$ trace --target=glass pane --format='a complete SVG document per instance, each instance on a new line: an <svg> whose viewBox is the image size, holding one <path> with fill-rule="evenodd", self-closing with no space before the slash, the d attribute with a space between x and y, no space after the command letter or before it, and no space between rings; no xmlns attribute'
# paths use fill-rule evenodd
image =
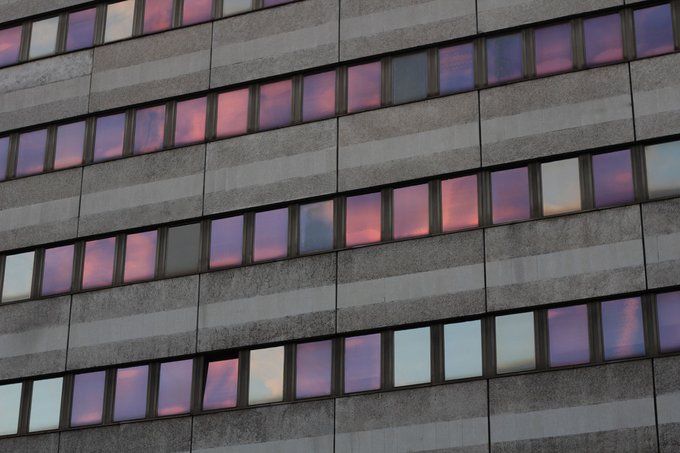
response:
<svg viewBox="0 0 680 453"><path fill-rule="evenodd" d="M514 34L486 39L487 65L487 80L489 84L494 84L506 82L519 79L523 76L523 46L521 33Z"/></svg>
<svg viewBox="0 0 680 453"><path fill-rule="evenodd" d="M148 376L148 365L124 368L119 368L116 373L116 383L115 392L113 421L122 421L142 418L146 417Z"/></svg>
<svg viewBox="0 0 680 453"><path fill-rule="evenodd" d="M642 310L640 298L633 298L603 302L601 305L604 348L604 354L605 360L627 358L640 356L645 354L644 335L642 317Z"/></svg>
<svg viewBox="0 0 680 453"><path fill-rule="evenodd" d="M145 0L144 14L143 29L143 33L151 33L168 29L172 26L173 6L173 0Z"/></svg>
<svg viewBox="0 0 680 453"><path fill-rule="evenodd" d="M9 157L9 137L2 137L0 140L0 181L6 180L7 175L7 168Z"/></svg>
<svg viewBox="0 0 680 453"><path fill-rule="evenodd" d="M264 0L263 5L264 7L278 5L288 3L295 0Z"/></svg>
<svg viewBox="0 0 680 453"><path fill-rule="evenodd" d="M332 340L321 341L298 344L296 348L296 398L304 398L330 395L331 391L332 349Z"/></svg>
<svg viewBox="0 0 680 453"><path fill-rule="evenodd" d="M350 113L381 106L381 61L348 67L347 73L348 95L347 101L348 103L348 112Z"/></svg>
<svg viewBox="0 0 680 453"><path fill-rule="evenodd" d="M159 389L158 400L158 416L164 416L188 413L191 408L191 398L193 367L193 359L189 359L179 361L162 363L160 367Z"/></svg>
<svg viewBox="0 0 680 453"><path fill-rule="evenodd" d="M381 192L373 193L349 197L346 200L346 244L348 247L377 242L381 241Z"/></svg>
<svg viewBox="0 0 680 453"><path fill-rule="evenodd" d="M334 204L332 200L318 202L300 206L300 253L310 253L325 250L333 249L334 218Z"/></svg>
<svg viewBox="0 0 680 453"><path fill-rule="evenodd" d="M552 215L567 212L577 211L581 209L581 196L578 158L568 159L541 164L543 212L544 215Z"/></svg>
<svg viewBox="0 0 680 453"><path fill-rule="evenodd" d="M135 0L128 0L107 5L106 17L105 36L104 41L109 42L126 38L132 36L134 9Z"/></svg>
<svg viewBox="0 0 680 453"><path fill-rule="evenodd" d="M37 58L53 54L56 49L56 44L57 32L59 21L59 17L57 16L39 21L33 22L32 26L29 53L29 59Z"/></svg>
<svg viewBox="0 0 680 453"><path fill-rule="evenodd" d="M16 63L19 61L19 54L22 30L21 25L16 27L10 28L0 30L0 67Z"/></svg>
<svg viewBox="0 0 680 453"><path fill-rule="evenodd" d="M392 60L392 83L393 102L397 104L426 98L427 94L428 66L427 55L424 51L418 53L395 57Z"/></svg>
<svg viewBox="0 0 680 453"><path fill-rule="evenodd" d="M96 8L93 8L76 12L69 14L68 19L66 47L66 51L71 51L91 47L94 41L94 33L96 14Z"/></svg>
<svg viewBox="0 0 680 453"><path fill-rule="evenodd" d="M260 95L259 126L260 130L270 129L287 125L292 122L292 79L260 85Z"/></svg>
<svg viewBox="0 0 680 453"><path fill-rule="evenodd" d="M223 0L223 16L226 16L248 11L252 8L252 0Z"/></svg>
<svg viewBox="0 0 680 453"><path fill-rule="evenodd" d="M448 380L469 378L482 375L482 353L481 322L480 320L471 321L453 324L444 325L444 347L445 379Z"/></svg>
<svg viewBox="0 0 680 453"><path fill-rule="evenodd" d="M135 135L133 153L139 154L156 151L163 148L164 139L165 117L166 110L165 105L156 106L137 110L135 118Z"/></svg>
<svg viewBox="0 0 680 453"><path fill-rule="evenodd" d="M534 316L533 312L523 313L496 317L495 322L496 331L495 335L496 345L496 367L498 373L504 373L530 370L535 368Z"/></svg>
<svg viewBox="0 0 680 453"><path fill-rule="evenodd" d="M647 180L648 192L650 197L659 197L675 195L680 193L680 178L677 177L680 173L680 141L665 143L646 147L645 150L647 174Z"/></svg>
<svg viewBox="0 0 680 453"><path fill-rule="evenodd" d="M88 373L78 374L74 377L71 420L71 426L81 426L102 423L106 371L100 371Z"/></svg>
<svg viewBox="0 0 680 453"><path fill-rule="evenodd" d="M131 234L127 235L125 250L124 281L126 283L152 279L155 275L156 256L157 246L157 230Z"/></svg>
<svg viewBox="0 0 680 453"><path fill-rule="evenodd" d="M96 127L94 151L94 162L98 162L107 160L122 156L124 143L125 129L125 123L126 119L125 112L113 115L97 118L96 123Z"/></svg>
<svg viewBox="0 0 680 453"><path fill-rule="evenodd" d="M661 352L665 352L676 351L680 349L680 292L674 292L659 294L656 296L658 325L659 333L659 342Z"/></svg>
<svg viewBox="0 0 680 453"><path fill-rule="evenodd" d="M528 167L521 167L512 169L493 172L491 174L493 223L499 223L512 221L530 219L530 204L528 174Z"/></svg>
<svg viewBox="0 0 680 453"><path fill-rule="evenodd" d="M30 298L31 292L31 288L32 282L35 252L31 251L24 253L6 256L5 261L4 278L2 290L2 302L8 302Z"/></svg>
<svg viewBox="0 0 680 453"><path fill-rule="evenodd" d="M58 429L61 410L62 386L63 378L62 377L34 381L32 391L29 427L30 432L40 431L54 429Z"/></svg>
<svg viewBox="0 0 680 453"><path fill-rule="evenodd" d="M425 235L429 233L429 185L427 183L414 186L394 189L393 194L393 236L395 239Z"/></svg>
<svg viewBox="0 0 680 453"><path fill-rule="evenodd" d="M82 288L87 289L101 287L111 285L113 280L113 275L116 239L113 237L103 239L90 241L85 243L85 253L83 267Z"/></svg>
<svg viewBox="0 0 680 453"><path fill-rule="evenodd" d="M674 42L672 21L671 4L663 4L647 8L638 9L634 11L634 22L636 45L636 53L637 57L646 57L671 52L674 50Z"/></svg>
<svg viewBox="0 0 680 453"><path fill-rule="evenodd" d="M255 213L254 252L253 250L254 261L261 261L285 257L288 253L288 207L275 210Z"/></svg>
<svg viewBox="0 0 680 453"><path fill-rule="evenodd" d="M207 97L178 102L177 105L176 114L175 137L174 139L175 145L180 146L203 141L205 139L206 113Z"/></svg>
<svg viewBox="0 0 680 453"><path fill-rule="evenodd" d="M45 251L42 284L42 295L51 295L69 292L72 286L74 250L74 245L68 245L47 249Z"/></svg>
<svg viewBox="0 0 680 453"><path fill-rule="evenodd" d="M585 45L585 54L586 64L590 66L619 61L623 59L623 43L621 27L621 17L619 13L587 19L583 21Z"/></svg>
<svg viewBox="0 0 680 453"><path fill-rule="evenodd" d="M21 382L12 384L0 385L0 436L7 435L16 434L18 430L22 386Z"/></svg>
<svg viewBox="0 0 680 453"><path fill-rule="evenodd" d="M16 176L26 176L41 173L44 169L45 154L46 150L47 133L46 129L35 131L19 135L19 142L17 158Z"/></svg>
<svg viewBox="0 0 680 453"><path fill-rule="evenodd" d="M217 137L227 137L246 133L248 124L249 89L243 89L222 93L218 96L217 133Z"/></svg>
<svg viewBox="0 0 680 453"><path fill-rule="evenodd" d="M282 401L283 395L284 346L279 346L265 349L251 350L250 357L249 391L248 404L257 404Z"/></svg>
<svg viewBox="0 0 680 453"><path fill-rule="evenodd" d="M212 0L184 0L183 4L182 19L182 25L188 25L200 23L208 21L212 19Z"/></svg>
<svg viewBox="0 0 680 453"><path fill-rule="evenodd" d="M335 70L311 75L304 77L303 86L303 107L302 109L303 121L310 121L330 117L335 115L336 74Z"/></svg>
<svg viewBox="0 0 680 453"><path fill-rule="evenodd" d="M238 358L210 362L208 366L203 403L203 409L208 410L235 407L237 403L238 373Z"/></svg>
<svg viewBox="0 0 680 453"><path fill-rule="evenodd" d="M602 154L592 155L592 161L595 203L595 207L603 207L632 202L634 199L634 194L632 168L630 150L624 150Z"/></svg>
<svg viewBox="0 0 680 453"><path fill-rule="evenodd" d="M394 383L395 387L427 383L431 381L430 344L430 327L424 327L422 328L394 331Z"/></svg>
<svg viewBox="0 0 680 453"><path fill-rule="evenodd" d="M344 343L344 392L347 393L380 389L381 385L381 335L379 333L345 338Z"/></svg>
<svg viewBox="0 0 680 453"><path fill-rule="evenodd" d="M169 228L168 232L165 271L165 275L176 275L194 273L198 271L200 255L200 223L196 223Z"/></svg>
<svg viewBox="0 0 680 453"><path fill-rule="evenodd" d="M236 266L242 264L243 238L243 216L236 216L212 221L211 226L210 259L210 265L212 268L219 267Z"/></svg>
<svg viewBox="0 0 680 453"><path fill-rule="evenodd" d="M580 305L562 308L547 310L548 320L550 365L555 367L560 366L582 364L590 361L588 314L588 309L586 305Z"/></svg>
<svg viewBox="0 0 680 453"><path fill-rule="evenodd" d="M447 94L474 89L474 45L469 43L453 46L439 49L439 88L440 94Z"/></svg>
<svg viewBox="0 0 680 453"><path fill-rule="evenodd" d="M571 23L563 23L555 25L536 29L534 33L535 37L536 74L540 76L570 70L573 66L572 37L572 30Z"/></svg>
<svg viewBox="0 0 680 453"><path fill-rule="evenodd" d="M55 154L54 169L62 169L71 167L81 165L83 161L83 150L84 146L86 125L85 121L63 125L57 127L56 147Z"/></svg>
<svg viewBox="0 0 680 453"><path fill-rule="evenodd" d="M442 181L441 186L442 208L442 226L444 232L453 231L469 228L477 227L479 225L478 204L478 196L477 175L471 175Z"/></svg>

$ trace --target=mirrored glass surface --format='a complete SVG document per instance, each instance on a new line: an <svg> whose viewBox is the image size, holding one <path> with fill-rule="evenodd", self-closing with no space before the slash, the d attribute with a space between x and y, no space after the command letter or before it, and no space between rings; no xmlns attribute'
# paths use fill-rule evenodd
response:
<svg viewBox="0 0 680 453"><path fill-rule="evenodd" d="M439 49L439 90L442 95L470 90L474 88L474 46L471 42Z"/></svg>
<svg viewBox="0 0 680 453"><path fill-rule="evenodd" d="M109 42L130 37L132 35L135 0L128 0L107 5L105 29L105 36L104 41Z"/></svg>
<svg viewBox="0 0 680 453"><path fill-rule="evenodd" d="M174 140L175 146L181 146L205 140L206 116L207 97L178 102L176 106L176 119Z"/></svg>
<svg viewBox="0 0 680 453"><path fill-rule="evenodd" d="M659 343L661 352L668 352L680 350L680 291L657 294L656 299L659 336Z"/></svg>
<svg viewBox="0 0 680 453"><path fill-rule="evenodd" d="M331 391L332 361L332 339L314 342L297 344L296 349L296 398L306 398L330 395Z"/></svg>
<svg viewBox="0 0 680 453"><path fill-rule="evenodd" d="M51 295L65 293L70 291L72 286L74 251L74 245L71 244L63 246L45 249L43 269L42 288L41 295Z"/></svg>
<svg viewBox="0 0 680 453"><path fill-rule="evenodd" d="M426 383L431 381L431 368L430 327L394 331L394 385L396 387Z"/></svg>
<svg viewBox="0 0 680 453"><path fill-rule="evenodd" d="M530 203L528 173L528 167L522 167L513 169L491 172L492 210L493 223L498 223L529 219L530 217Z"/></svg>
<svg viewBox="0 0 680 453"><path fill-rule="evenodd" d="M0 385L0 436L7 435L16 434L18 431L21 397L22 387L22 383L10 384Z"/></svg>
<svg viewBox="0 0 680 453"><path fill-rule="evenodd" d="M300 237L299 241L300 253L310 253L319 251L328 250L333 248L334 221L334 204L333 200L328 200L315 203L305 204L300 206Z"/></svg>
<svg viewBox="0 0 680 453"><path fill-rule="evenodd" d="M288 125L292 122L292 80L288 79L261 85L260 90L259 123L260 130L265 130Z"/></svg>
<svg viewBox="0 0 680 453"><path fill-rule="evenodd" d="M585 44L585 58L587 66L592 66L619 61L623 59L623 39L621 27L621 15L618 13L608 15L584 19L583 24L583 29Z"/></svg>
<svg viewBox="0 0 680 453"><path fill-rule="evenodd" d="M534 312L521 313L495 317L496 361L496 368L498 373L504 373L524 371L534 369L536 365L535 354L534 321Z"/></svg>
<svg viewBox="0 0 680 453"><path fill-rule="evenodd" d="M482 354L481 321L477 320L444 325L444 354L445 376L445 380L461 379L479 376L482 376Z"/></svg>
<svg viewBox="0 0 680 453"><path fill-rule="evenodd" d="M68 14L67 34L66 45L66 51L72 51L87 48L92 46L94 42L94 35L96 15L96 7L84 10L75 12Z"/></svg>
<svg viewBox="0 0 680 453"><path fill-rule="evenodd" d="M9 65L19 62L20 47L22 32L22 26L18 26L0 30L0 67Z"/></svg>
<svg viewBox="0 0 680 453"><path fill-rule="evenodd" d="M148 365L144 365L135 367L119 368L116 372L116 382L114 402L114 408L113 421L121 421L138 419L146 417L148 376Z"/></svg>
<svg viewBox="0 0 680 453"><path fill-rule="evenodd" d="M375 192L367 194L347 197L346 202L346 231L345 240L348 247L377 242L381 240L381 192Z"/></svg>
<svg viewBox="0 0 680 453"><path fill-rule="evenodd" d="M194 223L169 228L168 232L165 269L165 275L179 275L193 273L197 272L199 263L200 253L200 223Z"/></svg>
<svg viewBox="0 0 680 453"><path fill-rule="evenodd" d="M83 265L82 288L87 289L112 285L116 241L115 237L89 241L85 243L85 253Z"/></svg>
<svg viewBox="0 0 680 453"><path fill-rule="evenodd" d="M288 207L274 210L255 213L255 223L254 244L253 257L254 261L261 261L282 258L288 255Z"/></svg>
<svg viewBox="0 0 680 453"><path fill-rule="evenodd" d="M588 316L588 305L578 305L548 310L549 354L550 365L554 367L582 364L590 362L590 350Z"/></svg>
<svg viewBox="0 0 680 453"><path fill-rule="evenodd" d="M330 117L335 115L336 105L335 99L336 91L336 70L305 76L303 80L303 102L302 111L303 121L310 121Z"/></svg>
<svg viewBox="0 0 680 453"><path fill-rule="evenodd" d="M20 134L19 139L19 143L17 155L16 176L25 176L37 174L43 172L44 168L47 138L47 129L42 129L36 131Z"/></svg>
<svg viewBox="0 0 680 453"><path fill-rule="evenodd" d="M396 239L419 236L425 235L429 233L429 184L424 184L394 189L393 194L393 237Z"/></svg>
<svg viewBox="0 0 680 453"><path fill-rule="evenodd" d="M7 170L9 159L9 137L1 137L0 140L0 181L6 180L7 176Z"/></svg>
<svg viewBox="0 0 680 453"><path fill-rule="evenodd" d="M665 4L635 10L633 14L637 57L645 57L663 54L674 51L674 43L671 4L667 3Z"/></svg>
<svg viewBox="0 0 680 453"><path fill-rule="evenodd" d="M184 0L182 8L182 25L190 25L208 21L212 19L212 4L213 0Z"/></svg>
<svg viewBox="0 0 680 453"><path fill-rule="evenodd" d="M426 51L412 54L392 57L392 84L393 102L397 104L426 98L428 90L428 61Z"/></svg>
<svg viewBox="0 0 680 453"><path fill-rule="evenodd" d="M347 393L380 389L381 385L381 335L378 333L368 335L349 337L344 339L344 392Z"/></svg>
<svg viewBox="0 0 680 453"><path fill-rule="evenodd" d="M70 426L83 426L87 425L100 424L103 419L103 414L104 394L106 373L104 370L95 372L76 374L74 378L71 417Z"/></svg>
<svg viewBox="0 0 680 453"><path fill-rule="evenodd" d="M172 24L173 8L173 4L174 0L145 0L143 27L143 33L147 34L164 30L171 28Z"/></svg>
<svg viewBox="0 0 680 453"><path fill-rule="evenodd" d="M595 202L595 207L603 207L634 202L634 192L632 166L630 150L618 151L594 155L592 157L593 178Z"/></svg>
<svg viewBox="0 0 680 453"><path fill-rule="evenodd" d="M572 27L570 22L538 28L534 31L535 41L535 48L536 72L537 76L552 74L569 70L573 68L572 33Z"/></svg>
<svg viewBox="0 0 680 453"><path fill-rule="evenodd" d="M347 84L348 94L347 92L348 112L350 113L381 106L381 61L374 62L352 66L347 69Z"/></svg>
<svg viewBox="0 0 680 453"><path fill-rule="evenodd" d="M152 279L155 275L156 258L157 250L157 239L158 233L156 230L126 235L124 274L124 282L127 283Z"/></svg>
<svg viewBox="0 0 680 453"><path fill-rule="evenodd" d="M677 177L680 173L680 141L665 143L645 147L648 195L652 198L670 196L675 195L680 193L680 178Z"/></svg>
<svg viewBox="0 0 680 453"><path fill-rule="evenodd" d="M236 216L221 219L213 220L211 224L210 259L210 264L211 268L237 266L242 263L243 241L243 216Z"/></svg>
<svg viewBox="0 0 680 453"><path fill-rule="evenodd" d="M39 58L53 54L56 49L56 45L57 33L59 21L59 17L55 16L50 18L38 21L32 23L30 44L29 49L29 59Z"/></svg>
<svg viewBox="0 0 680 453"><path fill-rule="evenodd" d="M12 255L6 255L5 260L4 277L2 289L2 302L8 302L26 299L30 298L33 273L35 251L31 251Z"/></svg>
<svg viewBox="0 0 680 453"><path fill-rule="evenodd" d="M577 211L581 209L581 195L578 158L572 158L563 160L550 162L541 164L541 178L543 210L543 215L553 215L568 212Z"/></svg>
<svg viewBox="0 0 680 453"><path fill-rule="evenodd" d="M442 228L444 232L455 231L479 226L478 189L477 175L470 175L441 181L442 224Z"/></svg>
<svg viewBox="0 0 680 453"><path fill-rule="evenodd" d="M222 360L209 362L203 401L203 409L208 410L235 407L237 403L238 373L238 358L233 358Z"/></svg>
<svg viewBox="0 0 680 453"><path fill-rule="evenodd" d="M166 109L165 105L151 107L137 110L135 116L135 128L133 153L140 154L157 151L163 148L164 140L165 119Z"/></svg>
<svg viewBox="0 0 680 453"><path fill-rule="evenodd" d="M30 432L58 429L61 412L62 386L63 380L62 376L55 378L39 380L33 382L30 410L29 429Z"/></svg>
<svg viewBox="0 0 680 453"><path fill-rule="evenodd" d="M125 113L111 115L97 118L96 125L94 152L94 162L99 162L123 156L123 151L125 132L125 123L126 117Z"/></svg>
<svg viewBox="0 0 680 453"><path fill-rule="evenodd" d="M516 34L506 35L486 39L487 69L487 81L491 85L520 79L523 75L523 43L521 32Z"/></svg>
<svg viewBox="0 0 680 453"><path fill-rule="evenodd" d="M219 94L217 104L217 137L223 138L247 133L248 119L249 91L246 87L245 89L231 91Z"/></svg>
<svg viewBox="0 0 680 453"><path fill-rule="evenodd" d="M191 397L193 370L193 359L188 359L179 361L167 362L161 364L160 369L157 412L159 416L165 416L181 414L190 412L191 406Z"/></svg>
<svg viewBox="0 0 680 453"><path fill-rule="evenodd" d="M251 10L252 6L252 0L223 0L223 16L227 16L240 13Z"/></svg>
<svg viewBox="0 0 680 453"><path fill-rule="evenodd" d="M56 145L54 163L54 169L62 169L71 167L81 165L83 161L83 152L85 140L85 136L86 124L84 120L76 123L61 125L57 127Z"/></svg>
<svg viewBox="0 0 680 453"><path fill-rule="evenodd" d="M283 378L284 356L284 346L279 346L270 348L253 350L250 353L249 393L248 400L248 404L259 404L273 402L282 401L283 397Z"/></svg>
<svg viewBox="0 0 680 453"><path fill-rule="evenodd" d="M604 346L604 354L605 360L620 359L640 356L645 354L644 331L642 317L642 310L640 298L632 298L602 302L601 306L602 316L602 327Z"/></svg>

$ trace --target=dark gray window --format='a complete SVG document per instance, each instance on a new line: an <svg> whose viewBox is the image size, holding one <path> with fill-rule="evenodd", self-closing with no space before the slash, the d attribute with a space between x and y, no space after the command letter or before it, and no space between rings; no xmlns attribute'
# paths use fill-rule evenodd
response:
<svg viewBox="0 0 680 453"><path fill-rule="evenodd" d="M428 67L427 54L423 52L392 58L392 82L393 102L397 104L427 98L427 93Z"/></svg>
<svg viewBox="0 0 680 453"><path fill-rule="evenodd" d="M166 257L165 264L165 275L177 275L197 272L199 263L200 253L200 223L196 223L169 228L168 232Z"/></svg>

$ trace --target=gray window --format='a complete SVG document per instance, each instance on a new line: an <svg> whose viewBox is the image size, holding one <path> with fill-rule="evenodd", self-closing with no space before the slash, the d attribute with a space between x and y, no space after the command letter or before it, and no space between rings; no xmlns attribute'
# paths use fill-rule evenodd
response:
<svg viewBox="0 0 680 453"><path fill-rule="evenodd" d="M0 386L0 436L7 435L16 434L18 430L22 383L15 383Z"/></svg>
<svg viewBox="0 0 680 453"><path fill-rule="evenodd" d="M653 198L658 197L672 196L680 193L680 178L677 177L680 173L680 141L677 141L645 147L647 175L647 180L649 196Z"/></svg>
<svg viewBox="0 0 680 453"><path fill-rule="evenodd" d="M428 64L427 55L424 51L418 53L401 56L393 58L392 63L392 82L393 102L396 104L427 98Z"/></svg>
<svg viewBox="0 0 680 453"><path fill-rule="evenodd" d="M34 22L33 21L30 43L29 58L32 59L41 57L53 54L56 50L57 32L59 21L59 17L58 16Z"/></svg>
<svg viewBox="0 0 680 453"><path fill-rule="evenodd" d="M194 273L198 271L200 252L200 223L196 223L169 228L167 240L167 248L165 264L165 275L179 275L183 274Z"/></svg>
<svg viewBox="0 0 680 453"><path fill-rule="evenodd" d="M32 391L29 427L30 432L58 429L61 410L62 387L63 377L34 381Z"/></svg>
<svg viewBox="0 0 680 453"><path fill-rule="evenodd" d="M496 333L496 351L497 373L505 373L531 370L535 368L534 312L528 312L497 317L495 321Z"/></svg>
<svg viewBox="0 0 680 453"><path fill-rule="evenodd" d="M31 294L31 289L34 261L34 251L24 253L6 256L2 295L2 302L10 302L29 298Z"/></svg>
<svg viewBox="0 0 680 453"><path fill-rule="evenodd" d="M543 215L552 215L581 210L581 196L578 157L569 159L545 163L541 164L543 211Z"/></svg>
<svg viewBox="0 0 680 453"><path fill-rule="evenodd" d="M430 340L430 328L427 327L396 331L394 334L394 383L395 387L427 383L431 381Z"/></svg>
<svg viewBox="0 0 680 453"><path fill-rule="evenodd" d="M482 354L481 321L476 320L472 321L444 325L444 353L445 375L446 380L469 378L482 375Z"/></svg>

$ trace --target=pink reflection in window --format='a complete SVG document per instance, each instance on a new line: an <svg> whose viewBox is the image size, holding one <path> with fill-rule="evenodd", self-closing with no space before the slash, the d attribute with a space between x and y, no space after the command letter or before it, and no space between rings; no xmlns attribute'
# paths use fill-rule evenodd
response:
<svg viewBox="0 0 680 453"><path fill-rule="evenodd" d="M179 146L199 142L205 140L206 113L207 97L177 102L175 133L175 145Z"/></svg>
<svg viewBox="0 0 680 453"><path fill-rule="evenodd" d="M349 114L350 113L381 106L381 61L353 66L348 68L348 93L347 95L348 109Z"/></svg>
<svg viewBox="0 0 680 453"><path fill-rule="evenodd" d="M83 161L83 152L84 146L86 125L84 121L58 126L57 131L55 156L54 165L54 169L62 169L80 165Z"/></svg>
<svg viewBox="0 0 680 453"><path fill-rule="evenodd" d="M414 186L395 189L393 192L393 235L395 239L425 235L429 233L429 186L427 183Z"/></svg>
<svg viewBox="0 0 680 453"><path fill-rule="evenodd" d="M518 220L522 220L530 218L530 205L528 175L528 167L522 167L506 170L493 172L491 175L492 191L492 199L493 223L498 223Z"/></svg>
<svg viewBox="0 0 680 453"><path fill-rule="evenodd" d="M623 40L621 28L621 17L619 13L615 14L608 15L588 19L584 19L583 23L585 46L585 54L586 64L591 66L623 60Z"/></svg>
<svg viewBox="0 0 680 453"><path fill-rule="evenodd" d="M217 136L221 138L243 134L247 133L248 121L249 88L222 93L218 96L217 117Z"/></svg>
<svg viewBox="0 0 680 453"><path fill-rule="evenodd" d="M264 130L284 126L290 124L292 120L292 80L289 79L262 85L260 87L259 129Z"/></svg>
<svg viewBox="0 0 680 453"><path fill-rule="evenodd" d="M75 375L74 379L71 418L71 427L98 424L102 422L103 414L104 394L106 371L96 371L98 372L84 373Z"/></svg>
<svg viewBox="0 0 680 453"><path fill-rule="evenodd" d="M346 235L345 239L347 247L377 242L381 241L381 192L376 192L367 194L349 197L346 200Z"/></svg>
<svg viewBox="0 0 680 453"><path fill-rule="evenodd" d="M67 245L59 247L51 248L45 250L42 285L42 290L41 294L45 296L70 292L72 285L74 249L74 245Z"/></svg>
<svg viewBox="0 0 680 453"><path fill-rule="evenodd" d="M570 70L573 66L572 39L572 30L571 23L564 23L556 25L535 29L535 38L536 73L540 76Z"/></svg>
<svg viewBox="0 0 680 453"><path fill-rule="evenodd" d="M7 168L9 160L9 137L2 137L0 140L0 181L6 180L7 175Z"/></svg>
<svg viewBox="0 0 680 453"><path fill-rule="evenodd" d="M190 411L193 368L193 359L179 361L162 363L160 367L159 393L158 396L158 416L164 416L173 415L186 413Z"/></svg>
<svg viewBox="0 0 680 453"><path fill-rule="evenodd" d="M260 261L286 257L287 256L288 242L288 208L282 208L280 209L255 213L254 253L254 261Z"/></svg>
<svg viewBox="0 0 680 453"><path fill-rule="evenodd" d="M135 154L139 154L151 152L159 150L163 148L164 139L165 117L165 105L151 107L137 110L135 118L135 131L134 146L133 150Z"/></svg>
<svg viewBox="0 0 680 453"><path fill-rule="evenodd" d="M332 340L325 340L316 342L304 343L297 345L296 352L296 398L305 398L329 395L331 391L332 347Z"/></svg>
<svg viewBox="0 0 680 453"><path fill-rule="evenodd" d="M21 134L19 137L19 144L17 157L16 176L26 176L41 173L44 169L47 135L47 129Z"/></svg>
<svg viewBox="0 0 680 453"><path fill-rule="evenodd" d="M243 216L236 216L212 221L211 226L210 255L210 268L236 266L242 264L243 236Z"/></svg>
<svg viewBox="0 0 680 453"><path fill-rule="evenodd" d="M600 207L609 206L631 202L634 200L634 192L631 155L629 149L601 154L593 155L592 159L594 191L595 197L595 206Z"/></svg>
<svg viewBox="0 0 680 453"><path fill-rule="evenodd" d="M582 364L590 361L588 315L587 305L579 305L548 310L549 353L550 365L554 367Z"/></svg>
<svg viewBox="0 0 680 453"><path fill-rule="evenodd" d="M143 418L146 416L148 378L148 365L125 368L119 368L116 373L116 380L113 421L122 421Z"/></svg>
<svg viewBox="0 0 680 453"><path fill-rule="evenodd" d="M238 358L210 362L208 366L203 403L203 409L208 410L235 407L237 403L238 367Z"/></svg>
<svg viewBox="0 0 680 453"><path fill-rule="evenodd" d="M211 20L212 16L212 0L184 0L183 4L182 19L182 25L189 25L205 22Z"/></svg>
<svg viewBox="0 0 680 453"><path fill-rule="evenodd" d="M636 53L637 57L645 57L663 54L674 51L674 43L671 4L667 3L665 4L634 10L634 21L636 48Z"/></svg>
<svg viewBox="0 0 680 453"><path fill-rule="evenodd" d="M442 218L442 228L444 232L453 231L476 227L479 225L478 203L478 184L476 175L470 175L442 181L441 186Z"/></svg>
<svg viewBox="0 0 680 453"><path fill-rule="evenodd" d="M75 12L68 15L68 25L67 32L66 51L73 51L93 46L94 39L94 33L96 13L96 8L92 8L86 10Z"/></svg>
<svg viewBox="0 0 680 453"><path fill-rule="evenodd" d="M345 338L345 348L344 391L347 393L380 389L381 385L381 353L381 338L380 333L360 336Z"/></svg>
<svg viewBox="0 0 680 453"><path fill-rule="evenodd" d="M157 230L144 232L127 235L126 241L125 254L124 281L126 283L151 279L155 276L155 272L157 241Z"/></svg>
<svg viewBox="0 0 680 453"><path fill-rule="evenodd" d="M94 152L94 162L100 162L122 156L123 152L125 129L125 112L113 115L97 118L96 125Z"/></svg>
<svg viewBox="0 0 680 453"><path fill-rule="evenodd" d="M113 280L113 276L115 249L116 240L114 236L109 238L89 241L85 243L85 254L83 267L82 288L87 289L101 287L111 285Z"/></svg>
<svg viewBox="0 0 680 453"><path fill-rule="evenodd" d="M645 346L643 320L641 301L639 297L625 299L606 301L601 304L602 320L602 329L605 360L618 359L641 356L645 354Z"/></svg>
<svg viewBox="0 0 680 453"><path fill-rule="evenodd" d="M303 117L303 121L309 121L326 118L334 115L336 107L335 97L336 91L336 72L333 70L327 72L311 75L304 77L303 86L303 108L302 113Z"/></svg>
<svg viewBox="0 0 680 453"><path fill-rule="evenodd" d="M168 29L172 26L173 0L145 0L144 16L143 29L143 33L151 33Z"/></svg>
<svg viewBox="0 0 680 453"><path fill-rule="evenodd" d="M16 63L19 61L19 54L22 30L21 25L16 27L0 30L0 67Z"/></svg>
<svg viewBox="0 0 680 453"><path fill-rule="evenodd" d="M439 49L439 89L441 94L445 94L459 92L469 90L474 88L474 45L470 43L453 46Z"/></svg>

